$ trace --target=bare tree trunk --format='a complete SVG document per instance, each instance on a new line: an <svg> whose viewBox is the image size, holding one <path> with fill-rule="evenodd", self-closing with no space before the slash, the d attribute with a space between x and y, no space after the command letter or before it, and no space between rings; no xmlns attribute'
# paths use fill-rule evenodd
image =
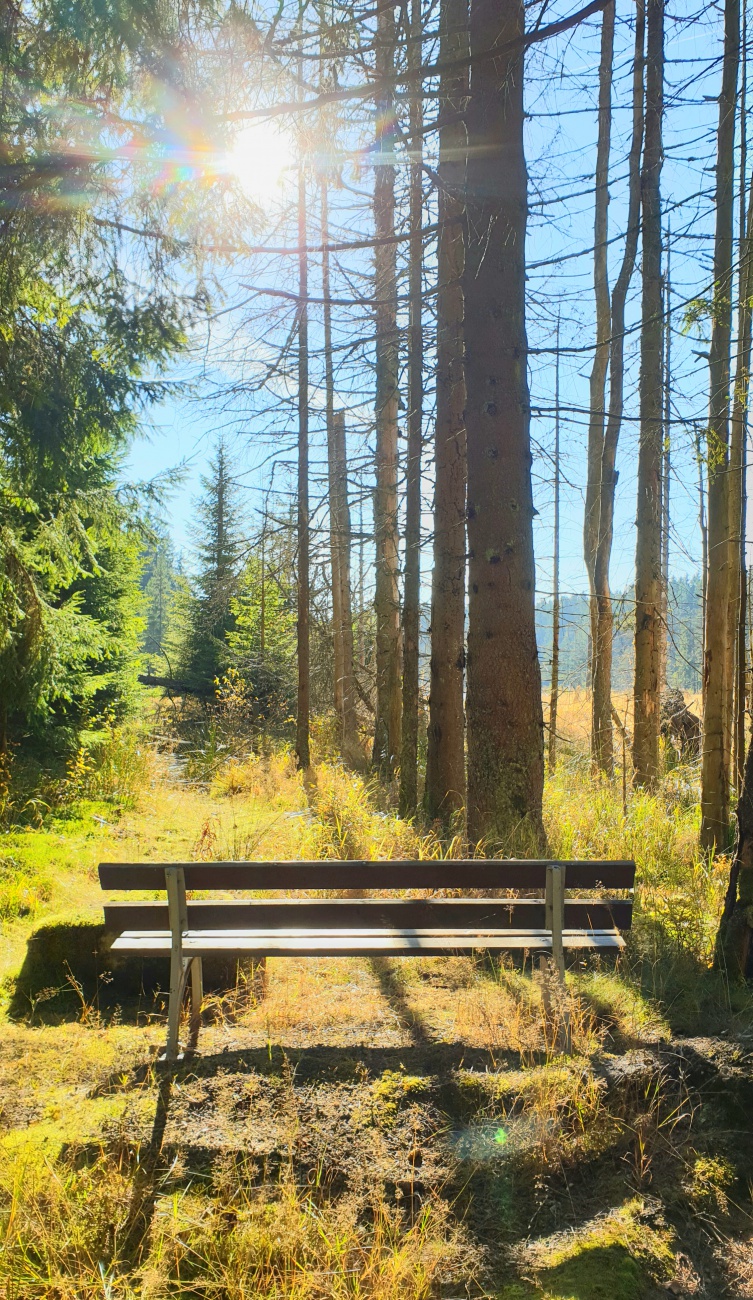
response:
<svg viewBox="0 0 753 1300"><path fill-rule="evenodd" d="M359 610L358 623L358 657L359 667L363 670L366 666L365 592L365 543L363 505L363 485L361 482L359 494L359 524L358 577L358 606Z"/></svg>
<svg viewBox="0 0 753 1300"><path fill-rule="evenodd" d="M410 167L409 256L408 395L404 599L403 604L403 672L399 807L403 817L415 814L417 804L419 677L421 476L423 430L423 344L422 319L423 219L422 154L423 103L421 95L422 85L417 82L417 93L411 96L409 125L412 160ZM422 60L421 27L421 0L411 0L408 66L414 71L420 68Z"/></svg>
<svg viewBox="0 0 753 1300"><path fill-rule="evenodd" d="M391 2L378 7L376 59L377 85L376 141L374 193L375 246L376 390L376 480L374 498L375 548L376 688L376 711L372 766L387 780L400 753L401 707L401 657L398 573L399 557L398 516L398 349L396 247L394 243L395 219L394 112L391 79L394 75L396 32L394 8Z"/></svg>
<svg viewBox="0 0 753 1300"><path fill-rule="evenodd" d="M708 532L706 514L706 494L704 480L704 460L700 428L696 428L695 439L695 450L698 472L699 526L702 550L701 561L701 629L702 635L700 675L701 679L702 707L705 705L706 685L706 679L704 670L705 654L707 594L708 572Z"/></svg>
<svg viewBox="0 0 753 1300"><path fill-rule="evenodd" d="M611 693L604 699L595 572L595 563L599 532L601 473L604 439L606 378L608 369L611 316L607 258L608 248L609 161L611 132L611 97L615 12L614 0L610 0L603 8L599 78L598 134L595 185L594 253L594 282L596 317L596 343L590 379L590 403L584 531L584 556L589 579L592 650L591 685L592 699L591 752L593 765L611 777L613 768Z"/></svg>
<svg viewBox="0 0 753 1300"><path fill-rule="evenodd" d="M333 414L332 462L333 476L329 506L334 512L334 533L338 553L337 564L339 587L339 624L334 628L341 647L342 680L341 684L342 732L342 756L349 765L358 769L364 767L364 755L358 740L354 659L354 639L351 580L351 525L349 499L345 415L341 410Z"/></svg>
<svg viewBox="0 0 753 1300"><path fill-rule="evenodd" d="M310 634L309 625L310 581L308 399L308 275L306 247L306 187L303 160L299 164L298 198L299 284L298 317L298 456L297 479L298 582L297 601L297 640L298 674L296 734L296 754L299 767L305 770L310 766L309 724L310 718Z"/></svg>
<svg viewBox="0 0 753 1300"><path fill-rule="evenodd" d="M328 248L328 205L327 182L325 177L321 182L321 214L323 314L325 367L325 402L326 410L333 619L334 668L334 701L340 729L340 751L347 764L358 767L363 766L363 754L358 742L354 664L354 646L351 578L351 528L348 488L346 440L344 413L334 411L334 381L332 343L330 270Z"/></svg>
<svg viewBox="0 0 753 1300"><path fill-rule="evenodd" d="M734 154L736 101L740 39L740 0L725 0L725 34L717 145L714 286L709 366L710 382L708 452L708 577L704 673L706 681L701 789L701 847L725 851L729 837L729 795L733 681L727 649L732 591L739 578L739 560L731 538L729 411L735 158Z"/></svg>
<svg viewBox="0 0 753 1300"><path fill-rule="evenodd" d="M668 685L669 619L669 579L670 513L671 439L670 429L671 403L671 260L670 241L671 233L668 224L667 235L666 272L664 279L664 309L665 313L664 332L664 404L662 462L662 560L661 591L660 660L659 691L666 691Z"/></svg>
<svg viewBox="0 0 753 1300"><path fill-rule="evenodd" d="M746 189L747 159L746 113L747 107L747 69L746 42L742 41L742 74L740 104L740 173L741 177L739 219L740 227L738 300L738 339L730 441L730 529L733 546L738 556L739 586L733 586L730 623L730 636L735 649L733 668L734 676L734 782L739 795L741 790L745 756L747 578L745 543L747 504L746 482L747 460L747 417L750 383L751 339L751 299L753 295L753 177ZM747 27L746 14L744 9L743 32L745 38Z"/></svg>
<svg viewBox="0 0 753 1300"><path fill-rule="evenodd" d="M260 664L264 666L266 649L265 643L266 635L266 584L265 561L266 526L266 510L261 538L261 570L260 593L259 636L259 654Z"/></svg>
<svg viewBox="0 0 753 1300"><path fill-rule="evenodd" d="M661 278L661 254L662 246L660 180L663 153L662 142L664 34L664 0L647 0L647 81L644 154L642 180L643 237L641 357L640 366L640 441L639 445L635 603L636 607L633 758L635 785L652 787L658 776L659 744L659 663L661 608L661 495L663 396L662 386L663 314Z"/></svg>
<svg viewBox="0 0 753 1300"><path fill-rule="evenodd" d="M548 767L551 774L555 771L557 759L557 725L559 682L560 593L559 586L560 551L560 318L558 313L556 332L555 407L554 488L554 520L552 642L549 724L548 753Z"/></svg>
<svg viewBox="0 0 753 1300"><path fill-rule="evenodd" d="M332 343L332 321L328 215L328 184L326 176L322 176L320 184L320 217L322 247L322 280L325 381L325 408L327 439L328 479L330 530L330 551L332 582L334 690L335 711L340 723L340 746L342 751L344 722L343 699L344 653L341 632L342 626L340 556L340 542L337 534L335 501L336 489L334 413L334 381Z"/></svg>
<svg viewBox="0 0 753 1300"><path fill-rule="evenodd" d="M525 242L527 207L527 178L523 142L523 57L520 50L472 62L467 120L469 134L466 193L466 259L464 281L467 403L469 582L468 684L468 817L470 838L507 851L536 852L543 843L542 804L544 762L541 681L535 634L535 581L532 528L533 512L525 318ZM472 58L520 37L524 29L523 0L472 0L470 11L470 50Z"/></svg>
<svg viewBox="0 0 753 1300"><path fill-rule="evenodd" d="M636 0L636 19L633 74L632 134L628 160L628 206L624 254L612 294L609 369L609 408L599 470L598 521L593 564L593 582L596 605L596 623L595 636L598 652L593 658L592 683L594 716L600 719L599 730L603 739L607 734L606 704L612 721L611 688L613 648L613 619L609 573L613 540L614 512L617 479L616 458L624 405L624 349L626 301L635 265L640 230L641 164L644 118L643 100L644 80L645 10L644 0Z"/></svg>
<svg viewBox="0 0 753 1300"><path fill-rule="evenodd" d="M465 382L463 364L463 287L464 246L462 224L466 139L466 125L460 118L468 88L468 69L456 69L441 76L439 120L440 136L438 214L437 378L436 397L434 537L432 587L430 689L425 805L428 816L446 821L465 803L464 688L465 654L466 487ZM468 52L468 0L442 0L440 11L440 63L460 62Z"/></svg>

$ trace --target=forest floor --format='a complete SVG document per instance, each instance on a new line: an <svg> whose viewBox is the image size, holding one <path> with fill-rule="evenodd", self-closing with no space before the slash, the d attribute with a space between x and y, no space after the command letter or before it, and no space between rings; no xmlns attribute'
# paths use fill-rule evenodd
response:
<svg viewBox="0 0 753 1300"><path fill-rule="evenodd" d="M692 772L670 770L658 796L623 795L620 781L595 787L575 749L547 785L546 818L553 855L636 856L639 872L636 929L620 962L579 964L569 971L575 1052L566 1058L545 1037L538 982L529 967L469 958L390 960L272 960L207 998L197 1053L172 1068L159 1063L166 1005L158 986L138 987L99 955L102 899L95 866L102 859L439 855L440 843L396 818L382 794L328 762L320 762L305 785L285 753L221 764L208 784L188 785L151 754L142 787L134 798L72 798L32 826L9 825L0 842L2 1026L0 1032L0 1295L5 1300L160 1300L164 1297L296 1300L493 1297L497 1300L645 1300L665 1296L753 1298L753 996L708 969L728 863L705 863L696 856L697 812Z"/></svg>

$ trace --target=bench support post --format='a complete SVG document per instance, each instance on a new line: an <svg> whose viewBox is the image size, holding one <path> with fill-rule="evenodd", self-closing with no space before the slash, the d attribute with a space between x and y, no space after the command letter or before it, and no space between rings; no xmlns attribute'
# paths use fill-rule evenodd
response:
<svg viewBox="0 0 753 1300"><path fill-rule="evenodd" d="M559 1044L565 1052L570 1053L572 1049L572 1038L570 1012L567 1004L563 936L565 917L566 868L564 864L547 864L546 875L545 916L545 926L550 931L552 946L551 969L556 980L558 1009L562 1018L558 1026ZM552 1007L551 989L544 975L544 1003L547 1020L551 1019Z"/></svg>
<svg viewBox="0 0 753 1300"><path fill-rule="evenodd" d="M168 1031L165 1058L168 1062L178 1059L180 1019L187 974L191 959L186 959L183 954L183 936L188 927L184 870L180 867L165 867L165 875L171 936L170 990L168 1013Z"/></svg>
<svg viewBox="0 0 753 1300"><path fill-rule="evenodd" d="M191 966L191 1028L192 1040L199 1035L201 1008L203 1000L203 977L202 958L198 956L192 959Z"/></svg>
<svg viewBox="0 0 753 1300"><path fill-rule="evenodd" d="M548 864L546 871L546 895L545 904L546 912L545 927L551 932L552 952L552 960L559 975L563 980L565 971L564 960L563 937L565 914L565 866L561 864Z"/></svg>

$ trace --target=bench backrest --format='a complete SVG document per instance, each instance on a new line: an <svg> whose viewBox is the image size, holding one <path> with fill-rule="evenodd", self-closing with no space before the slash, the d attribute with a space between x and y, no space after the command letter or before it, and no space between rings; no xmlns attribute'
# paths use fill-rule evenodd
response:
<svg viewBox="0 0 753 1300"><path fill-rule="evenodd" d="M228 890L271 891L367 889L371 890L504 889L545 891L547 878L547 866L565 866L565 889L596 890L629 890L634 887L635 863L631 861L570 861L556 864L551 860L471 860L322 861L174 863L101 863L98 868L101 888L111 890L164 890L166 886L166 868L181 868L186 888L190 890Z"/></svg>

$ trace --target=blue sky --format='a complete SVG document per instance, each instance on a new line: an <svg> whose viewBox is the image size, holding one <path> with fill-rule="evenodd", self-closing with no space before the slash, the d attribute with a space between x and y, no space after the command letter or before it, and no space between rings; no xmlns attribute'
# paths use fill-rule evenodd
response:
<svg viewBox="0 0 753 1300"><path fill-rule="evenodd" d="M533 417L537 573L540 599L551 589L552 518L551 449L553 445L554 333L557 314L561 320L562 474L561 584L564 591L585 591L582 535L588 383L594 327L592 276L593 205L599 17L572 33L531 52L527 68L527 144L531 205L528 240L530 373ZM250 517L273 482L287 501L292 487L289 470L294 431L294 366L262 393L250 392L253 382L289 332L293 309L289 301L256 293L295 291L295 261L273 256L233 260L219 268L221 314L210 333L197 336L193 355L180 363L177 373L192 378L192 393L173 398L152 413L149 434L132 448L128 472L141 479L183 463L186 477L173 496L167 522L178 549L189 553L191 520L200 478L219 432L231 439ZM674 386L671 567L677 575L695 571L700 561L695 430L705 419L708 384L705 344L684 328L685 304L708 286L712 230L713 162L722 33L720 12L715 5L698 11L680 0L667 23L664 202L672 228L672 341ZM338 401L347 408L353 491L368 492L373 379L368 341L350 354L353 332L368 330L369 312L361 306L335 313ZM636 266L628 309L626 404L620 447L612 581L615 592L631 584L634 559L635 474L637 458L637 364L640 268ZM626 194L625 162L631 123L632 4L618 0L610 193L610 284L622 257ZM331 192L331 238L349 240L369 233L371 115L363 106L336 133L344 186ZM312 307L312 500L323 495L321 325ZM344 301L369 293L370 255L365 251L334 260L332 293ZM292 219L284 201L291 191L267 187L260 203L268 212L266 243L294 242ZM429 578L431 517L431 377L427 374L424 577ZM321 294L317 260L312 258L309 294ZM552 19L571 7L561 1L546 12ZM326 517L323 508L315 516L324 544ZM405 159L399 157L398 184L405 183ZM424 328L430 345L432 326L428 307ZM429 288L433 265L430 250L426 267ZM254 157L246 175L254 179Z"/></svg>

